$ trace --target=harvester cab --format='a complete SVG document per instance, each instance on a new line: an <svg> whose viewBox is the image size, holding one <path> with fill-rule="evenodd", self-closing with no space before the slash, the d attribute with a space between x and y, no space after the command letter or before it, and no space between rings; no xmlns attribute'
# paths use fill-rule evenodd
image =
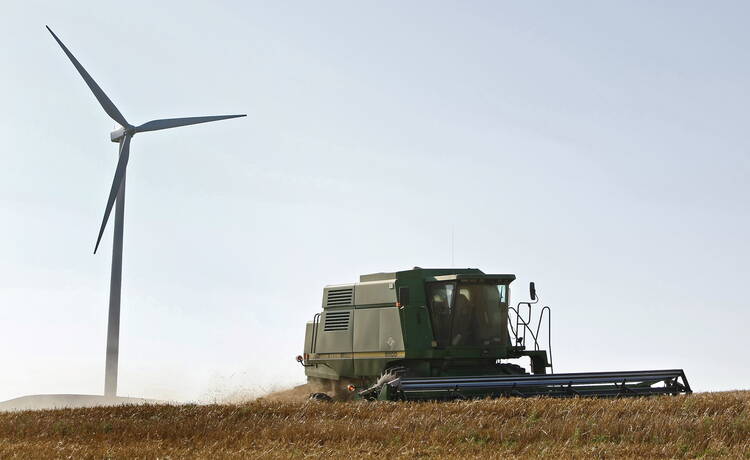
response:
<svg viewBox="0 0 750 460"><path fill-rule="evenodd" d="M358 283L326 286L323 292L323 311L316 314L306 327L304 354L296 359L304 366L310 385L317 389L314 397L325 399L454 399L507 396L616 396L690 393L690 388L682 370L612 372L552 374L550 343L551 310L546 305L534 314L534 307L539 301L534 284L530 285L530 300L513 305L510 300L510 285L516 276L509 274L486 274L477 269L424 269L416 267L410 270L362 275ZM529 359L528 369L507 361L524 357ZM540 347L542 327L546 325L546 350Z"/></svg>

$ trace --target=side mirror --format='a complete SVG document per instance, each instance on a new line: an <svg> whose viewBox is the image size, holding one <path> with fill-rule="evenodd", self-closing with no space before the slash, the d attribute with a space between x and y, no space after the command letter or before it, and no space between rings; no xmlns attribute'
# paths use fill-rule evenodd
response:
<svg viewBox="0 0 750 460"><path fill-rule="evenodd" d="M398 302L397 302L399 307L404 307L408 305L409 303L409 287L399 287L398 294Z"/></svg>
<svg viewBox="0 0 750 460"><path fill-rule="evenodd" d="M534 282L530 282L529 288L531 301L532 300L537 300L537 297L535 288L535 284Z"/></svg>

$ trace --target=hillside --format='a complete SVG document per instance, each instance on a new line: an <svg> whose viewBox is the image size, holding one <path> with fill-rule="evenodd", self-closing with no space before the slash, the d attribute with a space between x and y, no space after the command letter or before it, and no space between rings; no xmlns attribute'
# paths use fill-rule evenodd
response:
<svg viewBox="0 0 750 460"><path fill-rule="evenodd" d="M396 457L461 458L550 457L642 457L665 458L724 457L750 458L750 392L742 391L644 399L592 400L506 399L445 403L333 403L286 401L263 399L237 405L126 406L0 413L0 458L226 458L278 458L315 456L341 458L391 458Z"/></svg>

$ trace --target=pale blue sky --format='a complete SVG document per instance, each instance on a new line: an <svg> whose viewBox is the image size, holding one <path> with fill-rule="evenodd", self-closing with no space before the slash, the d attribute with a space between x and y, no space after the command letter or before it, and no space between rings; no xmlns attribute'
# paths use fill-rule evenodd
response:
<svg viewBox="0 0 750 460"><path fill-rule="evenodd" d="M133 139L127 189L119 394L198 401L303 381L303 372L293 357L301 351L305 323L319 308L323 284L354 282L360 273L450 265L450 230L455 231L455 264L519 276L511 296L520 301L530 280L536 281L542 301L553 308L553 347L557 372L683 367L696 391L747 388L748 263L750 142L747 135L750 40L746 2L288 2L129 2L15 2L4 4L0 24L0 136L3 140L0 202L0 400L32 393L98 393L102 392L112 228L107 229L99 255L91 255L116 161L116 146L107 139L113 126L43 25L51 26L133 124L160 117L247 113L247 118L140 135Z"/></svg>

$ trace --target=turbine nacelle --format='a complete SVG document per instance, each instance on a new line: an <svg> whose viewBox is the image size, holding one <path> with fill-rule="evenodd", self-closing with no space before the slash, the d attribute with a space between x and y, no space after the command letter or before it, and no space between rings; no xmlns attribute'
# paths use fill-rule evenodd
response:
<svg viewBox="0 0 750 460"><path fill-rule="evenodd" d="M110 133L110 137L112 142L116 143L120 143L128 132L129 130L128 128L120 127Z"/></svg>

